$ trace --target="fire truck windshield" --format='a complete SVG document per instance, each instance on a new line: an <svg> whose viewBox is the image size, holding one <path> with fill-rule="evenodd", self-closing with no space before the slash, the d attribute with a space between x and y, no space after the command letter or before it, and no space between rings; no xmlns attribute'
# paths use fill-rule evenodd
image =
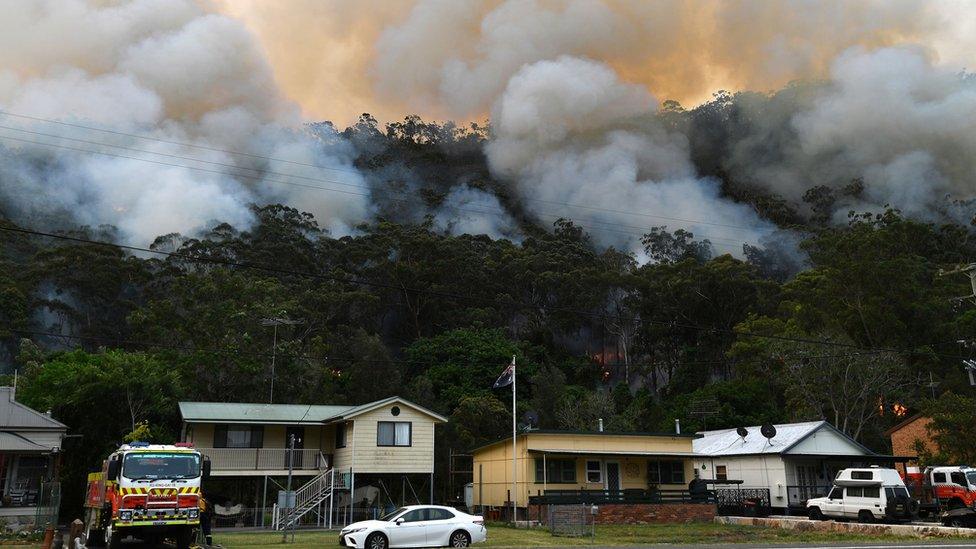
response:
<svg viewBox="0 0 976 549"><path fill-rule="evenodd" d="M200 458L198 454L190 453L139 452L126 454L123 460L122 475L126 478L135 480L142 479L180 479L195 478L200 475Z"/></svg>
<svg viewBox="0 0 976 549"><path fill-rule="evenodd" d="M970 486L976 487L976 471L967 471L966 473L966 477Z"/></svg>

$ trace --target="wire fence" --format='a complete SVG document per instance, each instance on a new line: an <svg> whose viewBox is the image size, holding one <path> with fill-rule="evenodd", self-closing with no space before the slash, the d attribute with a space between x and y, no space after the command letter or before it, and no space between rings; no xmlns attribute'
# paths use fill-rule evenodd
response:
<svg viewBox="0 0 976 549"><path fill-rule="evenodd" d="M553 504L548 506L548 522L550 531L553 536L582 537L591 537L595 535L595 513L592 505L588 504L564 505Z"/></svg>

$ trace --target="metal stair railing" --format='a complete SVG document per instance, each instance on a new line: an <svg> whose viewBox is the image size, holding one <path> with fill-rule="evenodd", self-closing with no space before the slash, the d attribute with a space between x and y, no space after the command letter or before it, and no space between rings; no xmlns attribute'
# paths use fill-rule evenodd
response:
<svg viewBox="0 0 976 549"><path fill-rule="evenodd" d="M331 528L331 509L336 481L334 468L328 468L295 491L295 500L293 510L283 509L278 510L273 519L273 528L278 530L295 525L302 517L317 507L327 499L330 500L329 524Z"/></svg>

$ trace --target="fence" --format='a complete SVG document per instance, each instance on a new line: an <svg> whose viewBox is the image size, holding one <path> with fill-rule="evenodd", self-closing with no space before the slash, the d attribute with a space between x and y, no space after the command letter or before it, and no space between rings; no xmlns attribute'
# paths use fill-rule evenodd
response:
<svg viewBox="0 0 976 549"><path fill-rule="evenodd" d="M626 489L622 490L546 490L543 495L529 496L529 505L564 505L579 504L594 505L614 503L716 503L714 491L691 492L682 490L661 490Z"/></svg>
<svg viewBox="0 0 976 549"><path fill-rule="evenodd" d="M771 511L770 491L766 488L722 488L714 490L716 499L718 512L721 515L754 516L768 516Z"/></svg>
<svg viewBox="0 0 976 549"><path fill-rule="evenodd" d="M592 505L587 504L578 504L574 505L548 505L548 523L551 534L555 536L571 536L575 537L594 536L595 532L595 516Z"/></svg>

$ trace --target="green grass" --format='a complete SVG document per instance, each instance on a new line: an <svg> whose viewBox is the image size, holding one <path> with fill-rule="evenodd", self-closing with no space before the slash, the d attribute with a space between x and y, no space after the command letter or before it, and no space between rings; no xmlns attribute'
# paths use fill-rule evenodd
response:
<svg viewBox="0 0 976 549"><path fill-rule="evenodd" d="M474 547L534 547L584 545L616 545L659 544L746 543L768 543L787 542L807 543L849 541L858 542L892 540L893 536L868 536L848 533L828 532L798 532L784 529L749 526L723 525L710 523L639 525L619 525L597 526L595 538L554 537L545 529L516 529L500 524L489 524L489 542ZM213 540L227 548L245 548L250 549L281 548L281 534L268 532L225 533L217 532ZM294 549L308 549L338 546L337 532L296 532L295 543L287 545Z"/></svg>

